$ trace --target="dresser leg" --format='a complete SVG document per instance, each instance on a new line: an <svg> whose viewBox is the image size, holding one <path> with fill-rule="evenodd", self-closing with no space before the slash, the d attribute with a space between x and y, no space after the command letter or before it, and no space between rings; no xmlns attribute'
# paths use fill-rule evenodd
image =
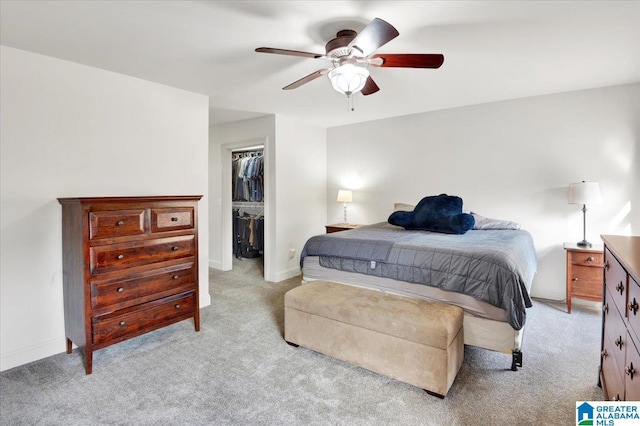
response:
<svg viewBox="0 0 640 426"><path fill-rule="evenodd" d="M199 312L197 309L196 312L194 315L194 322L195 330L196 332L200 331L200 317Z"/></svg>
<svg viewBox="0 0 640 426"><path fill-rule="evenodd" d="M66 352L67 354L71 354L72 352L72 341L68 338L66 338Z"/></svg>
<svg viewBox="0 0 640 426"><path fill-rule="evenodd" d="M92 373L92 350L86 347L85 346L85 351L84 355L85 365L86 374L88 375Z"/></svg>

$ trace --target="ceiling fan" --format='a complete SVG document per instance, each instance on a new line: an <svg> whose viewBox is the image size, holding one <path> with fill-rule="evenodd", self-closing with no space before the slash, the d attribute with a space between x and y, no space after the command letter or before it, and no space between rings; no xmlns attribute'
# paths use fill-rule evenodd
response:
<svg viewBox="0 0 640 426"><path fill-rule="evenodd" d="M375 18L358 34L355 30L346 29L339 31L334 38L325 45L326 53L322 54L291 50L263 47L257 48L255 52L278 54L331 61L332 66L318 70L284 87L284 90L295 89L323 75L328 75L334 89L350 98L352 94L359 92L366 96L381 90L371 77L368 69L370 65L376 67L427 68L439 68L443 63L445 57L441 54L372 54L379 48L398 36L399 32L390 24L380 18Z"/></svg>

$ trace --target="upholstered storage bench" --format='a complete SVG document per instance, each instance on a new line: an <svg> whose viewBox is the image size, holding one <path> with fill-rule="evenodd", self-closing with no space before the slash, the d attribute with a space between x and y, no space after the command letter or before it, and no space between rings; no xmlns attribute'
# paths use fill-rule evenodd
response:
<svg viewBox="0 0 640 426"><path fill-rule="evenodd" d="M464 348L463 329L463 311L458 307L445 304L398 296L367 289L324 281L313 281L290 290L285 295L285 341L313 350L424 389L429 393L443 398L450 388L463 361Z"/></svg>

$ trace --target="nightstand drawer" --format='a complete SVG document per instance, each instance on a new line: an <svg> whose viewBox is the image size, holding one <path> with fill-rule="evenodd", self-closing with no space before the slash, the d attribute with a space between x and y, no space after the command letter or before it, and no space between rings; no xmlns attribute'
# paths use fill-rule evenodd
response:
<svg viewBox="0 0 640 426"><path fill-rule="evenodd" d="M574 252L570 252L571 260L572 264L578 266L584 266L603 267L603 260L604 256L603 253Z"/></svg>

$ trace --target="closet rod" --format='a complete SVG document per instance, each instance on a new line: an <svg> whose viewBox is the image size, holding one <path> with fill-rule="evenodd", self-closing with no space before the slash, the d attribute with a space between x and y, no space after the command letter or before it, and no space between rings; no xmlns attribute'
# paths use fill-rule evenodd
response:
<svg viewBox="0 0 640 426"><path fill-rule="evenodd" d="M251 151L264 150L264 146L255 146L253 147L243 148L235 150L232 150L232 154L237 153L249 152Z"/></svg>

